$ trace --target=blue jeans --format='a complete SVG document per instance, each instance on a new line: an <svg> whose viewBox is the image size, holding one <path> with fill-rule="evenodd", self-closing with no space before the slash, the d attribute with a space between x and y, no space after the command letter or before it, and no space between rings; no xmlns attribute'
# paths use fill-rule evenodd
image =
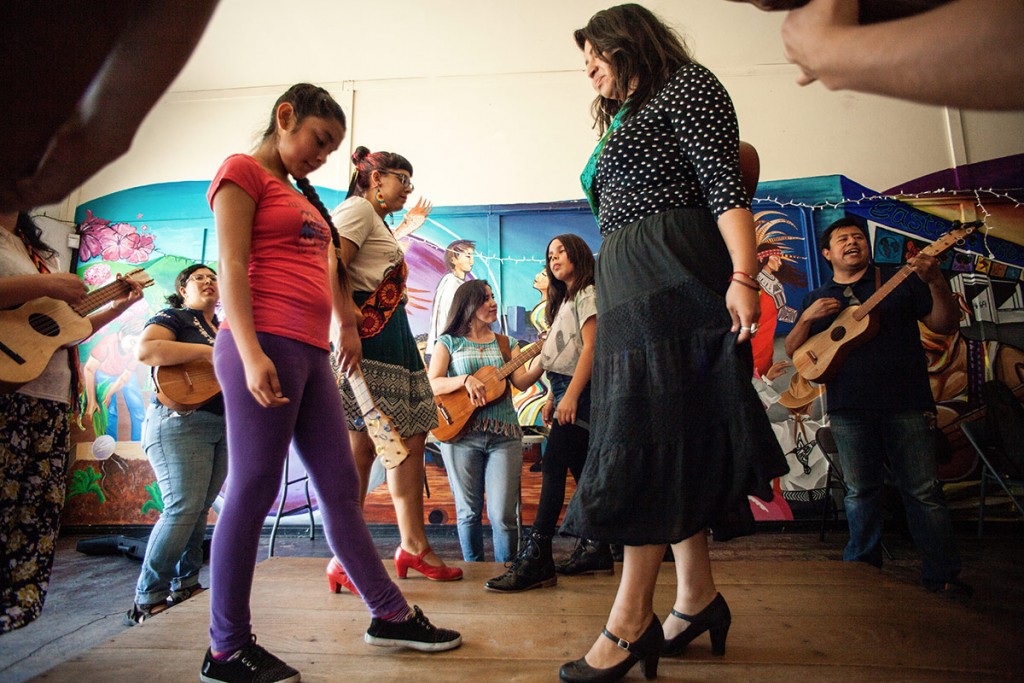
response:
<svg viewBox="0 0 1024 683"><path fill-rule="evenodd" d="M883 524L882 494L885 477L885 462L889 464L893 481L901 493L909 530L922 556L922 583L930 590L937 590L960 573L961 563L952 532L949 513L937 478L934 425L930 414L919 411L888 413L876 411L844 411L830 415L830 419L848 492L845 499L845 509L850 531L850 539L844 553L844 560L866 562L878 567L882 565L881 541Z"/></svg>
<svg viewBox="0 0 1024 683"><path fill-rule="evenodd" d="M172 591L187 589L197 585L199 572L203 562L203 548L209 508L217 496L227 475L227 447L224 417L203 410L182 414L156 403L149 406L143 428L143 445L160 487L164 508L151 533L136 589L136 603L153 604L164 601Z"/></svg>
<svg viewBox="0 0 1024 683"><path fill-rule="evenodd" d="M518 510L522 464L522 440L491 433L473 432L452 443L441 443L440 448L455 502L460 543L465 561L484 561L482 514L486 491L487 513L492 529L495 562L509 562L518 551Z"/></svg>

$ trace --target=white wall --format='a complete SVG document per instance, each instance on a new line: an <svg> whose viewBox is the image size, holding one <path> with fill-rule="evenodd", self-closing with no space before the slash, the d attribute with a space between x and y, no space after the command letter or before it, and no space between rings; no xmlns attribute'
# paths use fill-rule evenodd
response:
<svg viewBox="0 0 1024 683"><path fill-rule="evenodd" d="M312 179L315 184L344 189L347 185L347 150L359 144L403 153L414 163L417 189L439 205L535 202L582 198L577 176L596 139L588 113L593 95L570 33L609 2L578 0L497 2L493 0L391 0L385 5L329 0L283 4L269 0L223 0L191 62L144 123L130 152L85 184L69 206L122 189L151 183L210 178L226 154L251 149L254 134L264 127L275 97L294 81L309 80L325 86L338 98L350 119L350 134L341 150ZM997 114L953 111L853 93L830 93L817 84L803 89L795 85L796 69L785 63L778 31L783 15L761 12L746 4L713 0L652 0L644 3L680 29L699 60L717 73L734 98L743 138L760 149L763 181L838 173L879 191L947 167L1024 152L1024 112Z"/></svg>

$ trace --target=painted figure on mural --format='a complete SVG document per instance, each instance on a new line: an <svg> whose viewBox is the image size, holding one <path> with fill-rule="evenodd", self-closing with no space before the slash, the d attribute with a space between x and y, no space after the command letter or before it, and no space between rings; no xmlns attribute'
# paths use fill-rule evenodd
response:
<svg viewBox="0 0 1024 683"><path fill-rule="evenodd" d="M783 212L775 211L763 211L754 215L757 244L757 257L760 270L757 274L757 282L761 289L758 328L760 332L752 341L754 360L754 377L763 377L772 365L775 350L774 345L778 322L790 324L796 321L796 310L788 305L784 286L806 287L806 277L795 265L800 257L793 252L790 242L803 242L804 237L786 232L785 226L796 227Z"/></svg>
<svg viewBox="0 0 1024 683"><path fill-rule="evenodd" d="M548 289L550 280L545 269L541 269L534 278L532 287L540 293L540 301L534 306L529 315L529 322L534 328L538 334L548 329L548 324L546 318L546 312L548 300Z"/></svg>
<svg viewBox="0 0 1024 683"><path fill-rule="evenodd" d="M447 246L445 253L445 261L448 271L441 279L436 288L431 311L431 316L426 347L426 351L428 358L445 326L456 290L466 282L467 278L472 279L471 272L474 265L475 249L475 241L460 239L452 242Z"/></svg>
<svg viewBox="0 0 1024 683"><path fill-rule="evenodd" d="M117 440L139 441L145 413L145 403L142 396L142 385L139 375L140 365L136 353L143 331L145 319L133 313L123 322L118 330L101 338L90 350L88 358L83 366L84 383L86 398L86 415L92 417L94 430L97 436L106 434ZM118 403L118 395L122 398L129 415L130 425L128 434L122 433L119 427L120 407Z"/></svg>

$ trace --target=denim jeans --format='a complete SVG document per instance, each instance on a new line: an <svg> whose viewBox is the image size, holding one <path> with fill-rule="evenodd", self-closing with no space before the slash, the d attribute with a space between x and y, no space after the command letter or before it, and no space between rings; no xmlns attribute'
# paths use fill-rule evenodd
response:
<svg viewBox="0 0 1024 683"><path fill-rule="evenodd" d="M203 548L209 508L217 496L226 477L228 464L224 417L205 411L198 411L182 414L159 404L149 406L143 428L143 446L157 479L165 507L151 533L136 589L136 603L151 604L162 602L173 591L189 588L198 584L198 575L203 562Z"/></svg>
<svg viewBox="0 0 1024 683"><path fill-rule="evenodd" d="M465 435L456 442L440 444L441 453L455 501L459 539L465 561L484 561L482 514L486 492L487 514L492 528L495 562L509 562L518 551L518 511L522 465L522 440L491 433L476 432Z"/></svg>
<svg viewBox="0 0 1024 683"><path fill-rule="evenodd" d="M830 419L848 492L845 499L845 509L850 531L850 539L844 553L844 560L866 562L879 567L882 563L881 542L883 522L882 493L886 474L884 466L888 461L892 478L902 497L909 530L922 556L922 583L930 590L937 590L960 573L961 563L952 532L949 513L937 478L934 425L930 414L919 411L891 413L876 411L844 411L830 415Z"/></svg>

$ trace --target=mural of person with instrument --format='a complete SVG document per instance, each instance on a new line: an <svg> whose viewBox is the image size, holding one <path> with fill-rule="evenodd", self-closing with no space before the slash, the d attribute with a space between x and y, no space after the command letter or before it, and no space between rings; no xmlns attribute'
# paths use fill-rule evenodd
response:
<svg viewBox="0 0 1024 683"><path fill-rule="evenodd" d="M332 214L341 238L340 265L348 274L348 288L341 293L360 309L358 329L362 356L351 359L379 410L392 419L410 455L399 464L385 469L401 537L394 556L397 575L406 578L409 567L438 582L462 579L462 569L448 566L431 549L424 527L424 455L426 435L437 424L431 388L406 312L406 279L408 270L401 246L383 219L404 207L413 188L411 163L399 154L383 151L373 152L360 145L353 154L354 171L346 199ZM364 501L376 452L375 443L346 372L342 371L347 357L335 369L348 423L348 432L361 482L360 501ZM329 585L336 592L340 586L354 589L336 557L327 566Z"/></svg>
<svg viewBox="0 0 1024 683"><path fill-rule="evenodd" d="M202 591L198 575L204 559L203 548L209 510L227 476L227 448L223 401L213 373L213 346L219 324L215 311L220 296L216 273L206 265L196 264L183 269L175 279L175 291L167 297L168 306L147 321L138 350L140 363L161 369L157 392L147 409L143 430L143 447L159 485L163 509L151 532L136 587L134 603L122 620L132 627ZM188 404L188 392L176 396L177 401L167 397L175 385L169 375L182 374L188 386L211 385L216 394L204 402Z"/></svg>
<svg viewBox="0 0 1024 683"><path fill-rule="evenodd" d="M859 344L838 357L838 365L825 375L829 416L848 490L844 505L851 534L843 559L881 566L883 521L882 498L886 460L903 499L909 529L923 558L922 581L927 590L954 595L970 592L959 579L961 564L936 468L935 402L932 395L918 325L919 320L935 333L948 334L957 329L959 309L936 259L925 249L896 272L871 264L868 233L855 218L842 218L829 225L821 236L822 254L832 267L832 279L806 296L798 321L786 339L785 348L796 364L812 342L842 337L829 329L841 312L874 299L874 322ZM886 286L894 279L900 285L890 290Z"/></svg>
<svg viewBox="0 0 1024 683"><path fill-rule="evenodd" d="M39 617L46 597L66 488L66 474L70 453L70 433L73 404L77 406L79 385L76 344L116 318L141 298L142 281L125 277L90 293L79 278L61 270L56 251L42 240L42 231L25 212L0 213L0 308L19 307L5 313L2 327L3 373L0 377L0 476L0 554L4 558L0 570L0 634L23 626ZM21 312L30 310L36 326L15 324ZM7 376L8 360L27 371L25 375ZM50 325L39 327L44 318Z"/></svg>
<svg viewBox="0 0 1024 683"><path fill-rule="evenodd" d="M522 462L522 432L508 389L508 376L516 388L524 390L532 384L524 365L541 351L542 343L532 344L529 352L520 353L516 340L495 333L490 326L497 320L498 308L487 280L473 280L462 285L456 292L447 324L433 351L429 371L430 384L438 400L439 426L433 433L441 443L440 448L455 502L460 543L465 561L484 561L482 518L485 497L493 539L495 562L511 561L518 551L518 509Z"/></svg>

